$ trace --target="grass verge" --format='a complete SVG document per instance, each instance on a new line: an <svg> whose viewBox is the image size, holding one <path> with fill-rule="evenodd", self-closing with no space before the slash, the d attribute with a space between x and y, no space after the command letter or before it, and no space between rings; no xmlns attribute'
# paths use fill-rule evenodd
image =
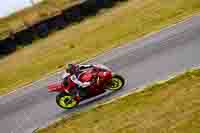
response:
<svg viewBox="0 0 200 133"><path fill-rule="evenodd" d="M141 92L132 94L128 96L108 104L96 107L85 112L74 114L71 118L60 121L44 129L40 129L37 133L65 133L66 131L72 133L91 133L89 132L96 133L162 133L187 133L191 132L196 133L200 132L200 101L199 97L200 93L200 69L194 70L172 79L164 83L158 84L148 87Z"/></svg>
<svg viewBox="0 0 200 133"><path fill-rule="evenodd" d="M141 1L137 0L127 0L129 1L119 3L111 9L102 10L97 16L91 17L81 22L83 23L73 25L67 28L52 34L47 38L36 41L34 43L0 60L0 94L4 94L15 89L15 87L37 79L44 75L61 67L62 67L65 62L75 61L79 62L96 55L104 51L120 45L129 41L137 38L153 31L159 30L159 29L179 21L187 16L200 11L200 0L194 0L187 1L179 0L145 0Z"/></svg>

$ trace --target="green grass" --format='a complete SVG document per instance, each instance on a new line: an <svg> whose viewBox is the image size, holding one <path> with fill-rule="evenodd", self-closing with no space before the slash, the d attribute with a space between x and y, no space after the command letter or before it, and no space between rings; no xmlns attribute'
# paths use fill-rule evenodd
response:
<svg viewBox="0 0 200 133"><path fill-rule="evenodd" d="M66 8L79 2L79 0L44 0L44 1L38 4L33 7L27 8L23 10L13 14L7 17L3 18L0 19L0 40L5 38L8 37L10 32L16 32L26 28L26 27L34 24L47 18L55 15L61 13L61 10Z"/></svg>
<svg viewBox="0 0 200 133"><path fill-rule="evenodd" d="M175 23L196 12L200 11L200 0L189 0L191 1L183 0L145 0L141 1L137 0L127 0L129 1L119 3L111 9L105 9L101 11L95 16L89 18L83 21L79 24L76 24L52 34L47 38L36 41L33 44L21 49L5 58L0 60L0 94L4 94L15 89L16 86L22 85L38 78L63 66L65 63L73 61L79 62L103 52L104 51L120 45L135 39L153 31L156 31L173 23Z"/></svg>
<svg viewBox="0 0 200 133"><path fill-rule="evenodd" d="M113 102L105 105L98 106L95 108L82 112L73 114L71 118L67 119L63 119L60 121L51 125L47 128L38 130L38 133L64 133L68 132L73 133L200 133L200 97L200 70L194 70L186 73L173 79L161 84L156 84L152 86L148 87L142 92L132 94L128 96Z"/></svg>

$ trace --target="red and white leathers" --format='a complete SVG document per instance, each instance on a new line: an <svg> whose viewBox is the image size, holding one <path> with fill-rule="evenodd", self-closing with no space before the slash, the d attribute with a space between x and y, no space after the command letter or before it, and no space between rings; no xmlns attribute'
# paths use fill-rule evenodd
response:
<svg viewBox="0 0 200 133"><path fill-rule="evenodd" d="M110 69L104 65L100 64L96 64L92 65L94 64L85 65L77 64L77 67L79 67L79 72L76 74L72 74L72 75L69 73L65 72L63 75L63 79L64 79L69 76L70 76L70 79L76 84L80 87L85 88L91 85L91 82L81 82L78 78L80 74L88 70L89 69L94 67L99 69L106 70L110 71Z"/></svg>

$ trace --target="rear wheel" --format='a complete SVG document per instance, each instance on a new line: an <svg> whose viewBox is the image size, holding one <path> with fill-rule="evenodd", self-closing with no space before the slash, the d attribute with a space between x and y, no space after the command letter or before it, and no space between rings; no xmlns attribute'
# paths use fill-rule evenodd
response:
<svg viewBox="0 0 200 133"><path fill-rule="evenodd" d="M122 89L123 85L124 87L125 82L124 78L122 76L118 75L114 75L112 78L111 82L108 86L107 88L110 90L116 91Z"/></svg>
<svg viewBox="0 0 200 133"><path fill-rule="evenodd" d="M56 96L56 102L58 106L64 109L69 109L73 108L78 105L78 101L76 101L73 97L72 95L71 97L71 95L64 92L61 93Z"/></svg>

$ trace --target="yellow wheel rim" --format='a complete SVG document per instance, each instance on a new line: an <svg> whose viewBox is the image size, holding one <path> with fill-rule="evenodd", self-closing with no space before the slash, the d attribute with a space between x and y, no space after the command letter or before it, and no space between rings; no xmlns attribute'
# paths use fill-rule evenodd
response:
<svg viewBox="0 0 200 133"><path fill-rule="evenodd" d="M113 90L117 90L121 88L123 84L123 82L118 78L112 78L112 81L110 89Z"/></svg>
<svg viewBox="0 0 200 133"><path fill-rule="evenodd" d="M62 107L67 108L73 108L75 105L76 107L77 101L75 100L70 96L62 96L64 97L60 98L59 103Z"/></svg>

